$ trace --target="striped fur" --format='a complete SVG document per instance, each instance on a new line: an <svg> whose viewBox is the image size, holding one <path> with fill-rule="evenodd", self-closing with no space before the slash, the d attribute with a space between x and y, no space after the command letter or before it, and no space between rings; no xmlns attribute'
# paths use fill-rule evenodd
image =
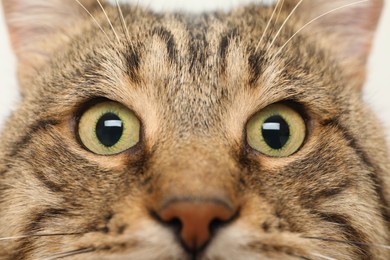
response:
<svg viewBox="0 0 390 260"><path fill-rule="evenodd" d="M116 7L103 3L118 39L96 1L82 1L101 27L74 1L58 0L54 4L45 6L46 0L3 0L14 48L19 58L19 73L23 99L8 121L1 138L0 165L0 259L128 259L390 259L390 230L389 217L390 165L382 130L371 111L362 101L361 90L365 76L365 63L382 2L374 0L348 8L327 17L303 31L281 50L286 41L310 19L347 2L334 0L334 6L322 6L321 1L304 2L275 38L277 32L297 2L292 0L285 1L277 20L273 19L269 28L265 31L274 7L255 5L241 6L232 11L199 14L155 13L139 6L121 5L127 27L122 22ZM157 222L149 211L170 199L183 198L190 200L225 196L240 209L239 216L231 223L219 230L205 250L195 256L187 253L169 228ZM87 105L100 99L117 101L132 109L142 122L142 136L139 144L126 152L108 157L95 155L85 150L78 140L76 130L77 121ZM245 126L252 114L275 102L286 102L298 108L306 119L308 134L303 147L298 152L287 158L269 158L251 149L245 141ZM55 19L49 28L47 19Z"/></svg>

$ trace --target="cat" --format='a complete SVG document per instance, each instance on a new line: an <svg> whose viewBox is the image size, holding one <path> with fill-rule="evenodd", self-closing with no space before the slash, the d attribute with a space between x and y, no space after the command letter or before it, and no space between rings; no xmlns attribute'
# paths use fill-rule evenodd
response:
<svg viewBox="0 0 390 260"><path fill-rule="evenodd" d="M22 100L4 126L0 143L0 259L184 259L205 260L228 259L390 259L390 222L389 213L390 193L390 164L383 129L362 99L362 89L365 79L367 58L383 4L381 0L353 1L281 0L270 6L259 3L245 4L233 10L198 14L179 12L156 13L138 5L112 4L95 0L2 0L13 49L18 59L18 75Z"/></svg>

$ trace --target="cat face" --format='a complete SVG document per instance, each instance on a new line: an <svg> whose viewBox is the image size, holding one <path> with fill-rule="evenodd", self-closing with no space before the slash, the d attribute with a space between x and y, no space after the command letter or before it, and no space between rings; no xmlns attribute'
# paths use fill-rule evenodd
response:
<svg viewBox="0 0 390 260"><path fill-rule="evenodd" d="M8 121L2 134L0 156L0 249L5 259L338 259L389 259L390 251L382 246L389 243L388 193L390 168L382 130L361 98L367 56L382 3L374 0L356 3L345 1L280 2L274 7L251 5L225 13L209 13L200 15L172 13L157 14L138 6L114 6L96 1L3 1L12 42L19 61L19 78L23 100Z"/></svg>

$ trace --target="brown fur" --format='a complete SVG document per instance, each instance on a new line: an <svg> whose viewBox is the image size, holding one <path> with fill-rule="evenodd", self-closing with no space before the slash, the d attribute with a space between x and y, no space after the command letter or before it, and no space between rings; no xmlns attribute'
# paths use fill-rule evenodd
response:
<svg viewBox="0 0 390 260"><path fill-rule="evenodd" d="M110 38L105 37L90 17L73 1L60 0L52 1L3 0L14 48L19 58L19 73L23 100L8 121L1 138L0 161L0 237L47 234L65 234L59 235L0 240L1 259L44 259L60 253L83 249L87 251L65 259L191 259L170 229L156 221L150 213L173 199L205 200L211 198L220 200L239 210L239 215L232 223L219 229L205 250L198 254L197 259L321 259L325 256L337 259L390 259L390 250L379 246L390 244L388 205L390 201L390 166L382 129L362 100L361 87L364 83L365 63L382 2L378 0L347 8L323 18L300 33L279 53L280 47L308 20L346 2L334 1L331 7L323 1L304 2L285 26L273 45L269 47L277 31L296 3L287 0L276 22L272 22L262 42L258 44L274 9L255 5L239 8L229 13L189 14L157 14L139 7L122 6L130 37L127 41L117 8L104 4L119 38L118 43L104 15L94 1L83 1ZM96 155L84 149L78 141L75 128L78 118L88 102L102 98L122 103L136 113L142 122L142 140L137 146L123 153L109 157ZM296 153L286 158L270 158L254 150L245 142L245 125L252 115L266 106L279 102L293 103L304 114L309 133L302 148Z"/></svg>

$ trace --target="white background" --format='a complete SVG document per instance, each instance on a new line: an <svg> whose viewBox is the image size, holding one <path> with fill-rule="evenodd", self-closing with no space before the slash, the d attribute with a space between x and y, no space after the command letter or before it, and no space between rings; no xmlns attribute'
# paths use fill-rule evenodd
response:
<svg viewBox="0 0 390 260"><path fill-rule="evenodd" d="M388 136L390 136L390 42L390 2L385 7L385 8L379 28L372 54L369 66L369 75L365 90L365 98L372 105L387 129ZM15 76L15 59L10 49L3 19L2 7L0 5L0 129L4 119L10 112L18 100L17 87ZM209 9L217 7L225 7L232 3L235 4L241 2L247 2L252 0L157 0L145 0L149 6L167 9L173 6L180 6L180 8L198 11L202 9ZM126 0L136 2L143 0ZM268 2L273 0L267 0Z"/></svg>

